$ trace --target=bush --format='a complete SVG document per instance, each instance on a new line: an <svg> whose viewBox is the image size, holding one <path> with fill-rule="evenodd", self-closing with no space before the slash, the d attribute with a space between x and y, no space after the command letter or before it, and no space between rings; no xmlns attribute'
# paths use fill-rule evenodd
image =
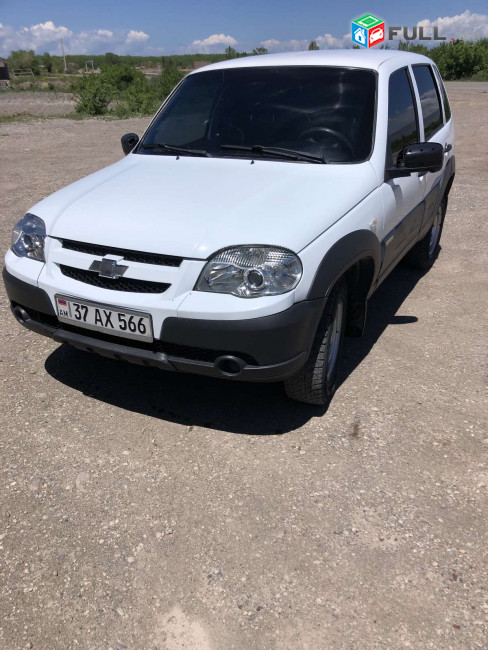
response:
<svg viewBox="0 0 488 650"><path fill-rule="evenodd" d="M180 82L184 75L178 68L174 62L171 59L163 60L163 68L156 84L156 93L158 98L161 102L169 95L176 85Z"/></svg>
<svg viewBox="0 0 488 650"><path fill-rule="evenodd" d="M102 74L104 78L115 88L121 92L126 90L134 83L136 79L146 80L143 73L128 65L112 65L103 69Z"/></svg>
<svg viewBox="0 0 488 650"><path fill-rule="evenodd" d="M124 102L117 102L112 109L111 112L116 118L121 119L126 119L134 115L130 111L126 103Z"/></svg>
<svg viewBox="0 0 488 650"><path fill-rule="evenodd" d="M80 114L95 116L106 114L108 111L108 107L111 101L115 96L116 90L112 84L101 74L99 75L88 75L84 76L76 82L73 88L76 104L76 112Z"/></svg>
<svg viewBox="0 0 488 650"><path fill-rule="evenodd" d="M129 87L125 93L126 107L130 114L141 114L145 115L154 113L160 103L157 94L152 90L143 74L140 74Z"/></svg>

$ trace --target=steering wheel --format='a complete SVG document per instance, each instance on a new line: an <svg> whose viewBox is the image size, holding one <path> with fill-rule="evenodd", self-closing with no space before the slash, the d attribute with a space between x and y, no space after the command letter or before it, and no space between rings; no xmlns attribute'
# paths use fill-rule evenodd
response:
<svg viewBox="0 0 488 650"><path fill-rule="evenodd" d="M331 135L345 145L351 155L354 155L355 152L353 147L348 138L338 131L329 127L323 126L315 126L307 129L299 134L299 139L305 138L310 136L314 134L324 134Z"/></svg>

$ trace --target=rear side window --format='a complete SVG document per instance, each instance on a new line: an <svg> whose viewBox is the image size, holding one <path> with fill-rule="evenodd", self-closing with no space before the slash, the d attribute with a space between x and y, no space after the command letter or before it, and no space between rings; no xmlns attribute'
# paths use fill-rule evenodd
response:
<svg viewBox="0 0 488 650"><path fill-rule="evenodd" d="M438 82L439 87L440 87L443 99L444 108L445 116L445 121L448 122L451 117L451 110L444 83L438 70L435 67L435 71Z"/></svg>
<svg viewBox="0 0 488 650"><path fill-rule="evenodd" d="M425 139L427 140L443 123L442 116L442 112L439 94L437 88L431 67L427 65L418 65L413 67L414 74L420 98L422 112L424 124Z"/></svg>
<svg viewBox="0 0 488 650"><path fill-rule="evenodd" d="M390 77L389 87L388 128L388 139L391 152L393 159L393 164L396 164L399 152L406 146L419 141L418 123L415 106L415 102L408 74L406 68L394 72Z"/></svg>

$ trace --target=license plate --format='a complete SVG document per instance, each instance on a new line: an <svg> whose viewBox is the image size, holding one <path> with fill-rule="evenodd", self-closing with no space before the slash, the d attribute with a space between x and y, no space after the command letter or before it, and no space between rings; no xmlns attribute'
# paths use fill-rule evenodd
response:
<svg viewBox="0 0 488 650"><path fill-rule="evenodd" d="M126 338L153 342L152 318L149 314L127 309L115 307L64 296L56 295L55 298L58 316L60 321L88 329L102 332Z"/></svg>

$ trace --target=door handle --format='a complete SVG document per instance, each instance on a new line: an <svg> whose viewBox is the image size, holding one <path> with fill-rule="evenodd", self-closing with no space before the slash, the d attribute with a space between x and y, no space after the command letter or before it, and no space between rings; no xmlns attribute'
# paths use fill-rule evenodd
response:
<svg viewBox="0 0 488 650"><path fill-rule="evenodd" d="M450 143L446 143L444 149L444 153L447 153L451 151L452 149L452 144Z"/></svg>

